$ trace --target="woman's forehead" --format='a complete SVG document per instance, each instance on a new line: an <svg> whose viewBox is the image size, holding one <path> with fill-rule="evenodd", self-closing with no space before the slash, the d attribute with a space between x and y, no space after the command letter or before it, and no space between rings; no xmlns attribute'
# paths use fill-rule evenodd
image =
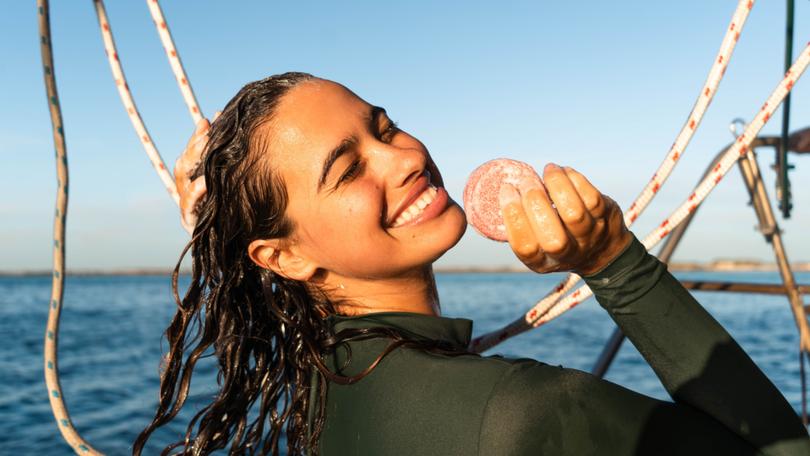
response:
<svg viewBox="0 0 810 456"><path fill-rule="evenodd" d="M303 82L291 89L280 101L272 120L258 134L269 135L269 151L273 169L280 173L289 186L302 186L316 188L322 165L329 152L346 138L354 134L359 126L365 126L364 120L368 117L371 106L345 87L331 81L317 79Z"/></svg>

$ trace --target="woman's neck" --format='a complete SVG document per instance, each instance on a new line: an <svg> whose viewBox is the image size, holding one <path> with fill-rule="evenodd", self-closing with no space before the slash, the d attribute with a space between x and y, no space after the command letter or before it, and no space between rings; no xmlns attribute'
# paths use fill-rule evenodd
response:
<svg viewBox="0 0 810 456"><path fill-rule="evenodd" d="M381 312L409 312L436 316L440 315L440 305L432 267L429 265L418 270L392 278L371 280L342 277L331 275L324 280L323 288L334 303L339 314L347 315L358 315Z"/></svg>

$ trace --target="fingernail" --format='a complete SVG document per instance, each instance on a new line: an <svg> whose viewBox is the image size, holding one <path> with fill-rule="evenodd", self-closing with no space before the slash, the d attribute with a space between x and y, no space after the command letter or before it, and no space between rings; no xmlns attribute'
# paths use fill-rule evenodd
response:
<svg viewBox="0 0 810 456"><path fill-rule="evenodd" d="M545 172L553 170L557 170L561 168L556 164L552 162L549 162L545 167L544 173Z"/></svg>
<svg viewBox="0 0 810 456"><path fill-rule="evenodd" d="M511 203L515 202L520 203L520 195L517 189L513 185L505 183L499 188L499 202L501 207Z"/></svg>

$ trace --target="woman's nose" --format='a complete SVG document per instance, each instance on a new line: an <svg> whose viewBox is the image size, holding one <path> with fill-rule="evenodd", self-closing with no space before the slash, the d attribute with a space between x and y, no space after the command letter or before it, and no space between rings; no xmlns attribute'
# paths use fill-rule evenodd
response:
<svg viewBox="0 0 810 456"><path fill-rule="evenodd" d="M385 179L385 186L392 188L404 187L411 184L414 180L423 175L426 169L427 161L427 156L426 152L417 148L398 147L390 144L381 144L377 149L377 165L381 170L381 174Z"/></svg>

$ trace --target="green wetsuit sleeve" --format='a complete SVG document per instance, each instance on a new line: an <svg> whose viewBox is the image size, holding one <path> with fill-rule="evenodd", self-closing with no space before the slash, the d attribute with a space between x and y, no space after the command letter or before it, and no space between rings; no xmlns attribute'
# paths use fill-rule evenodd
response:
<svg viewBox="0 0 810 456"><path fill-rule="evenodd" d="M675 402L686 404L712 417L755 447L769 449L768 453L781 454L780 448L789 448L787 441L799 439L810 455L810 441L795 412L782 395L727 332L722 327L667 270L665 265L649 254L635 237L626 250L602 271L585 279L597 299L650 365Z"/></svg>
<svg viewBox="0 0 810 456"><path fill-rule="evenodd" d="M658 401L583 372L535 363L518 363L501 380L490 397L481 431L480 454L737 454L810 455L810 439L795 413L785 399L723 328L707 313L655 257L648 254L641 243L635 240L604 270L585 278L599 301L652 367L675 402Z"/></svg>
<svg viewBox="0 0 810 456"><path fill-rule="evenodd" d="M667 270L665 265L649 253L635 237L624 253L600 272L585 279L596 298L648 362L675 402L687 404L719 421L730 430L758 448L767 448L782 441L800 438L806 441L807 433L793 410L778 390L723 328Z"/></svg>

